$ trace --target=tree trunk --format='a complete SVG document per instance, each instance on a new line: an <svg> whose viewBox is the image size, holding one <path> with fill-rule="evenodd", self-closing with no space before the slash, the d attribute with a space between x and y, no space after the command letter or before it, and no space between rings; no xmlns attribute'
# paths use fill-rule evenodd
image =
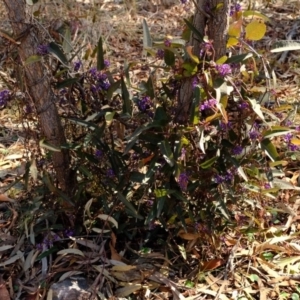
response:
<svg viewBox="0 0 300 300"><path fill-rule="evenodd" d="M208 39L213 41L213 45L215 53L215 60L226 54L226 48L228 24L230 0L198 0L193 25L198 30L201 35L208 35ZM183 82L179 94L176 115L176 121L183 124L188 122L190 109L193 98L193 78L186 78ZM201 43L194 34L192 34L189 43L193 48L193 54L199 56L201 48ZM220 6L219 10L215 8Z"/></svg>
<svg viewBox="0 0 300 300"><path fill-rule="evenodd" d="M24 70L26 87L28 93L27 97L31 97L35 107L41 127L43 136L45 137L46 141L53 145L58 147L66 143L64 132L55 102L56 97L52 89L47 69L41 61L25 65L24 63L28 57L35 55L38 47L41 44L38 30L31 24L29 19L26 15L26 7L25 0L4 0L5 4L15 37L20 44L18 47L18 53ZM70 160L69 153L65 150L52 153L52 159L58 182L61 189L66 192L72 189L69 185L71 181L70 165L69 167Z"/></svg>
<svg viewBox="0 0 300 300"><path fill-rule="evenodd" d="M216 10L213 14L212 18L209 18L207 24L207 34L209 39L213 41L214 51L215 51L215 55L214 59L217 60L221 57L225 55L226 53L227 34L229 25L229 16L230 0L210 0L210 7L212 8L220 6L220 8Z"/></svg>

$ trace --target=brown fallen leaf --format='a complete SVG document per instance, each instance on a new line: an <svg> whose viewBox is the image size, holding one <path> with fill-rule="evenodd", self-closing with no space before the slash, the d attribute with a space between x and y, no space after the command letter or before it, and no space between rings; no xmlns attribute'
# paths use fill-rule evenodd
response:
<svg viewBox="0 0 300 300"><path fill-rule="evenodd" d="M2 275L0 275L0 299L3 300L11 300L9 293L7 289L4 281L2 277Z"/></svg>

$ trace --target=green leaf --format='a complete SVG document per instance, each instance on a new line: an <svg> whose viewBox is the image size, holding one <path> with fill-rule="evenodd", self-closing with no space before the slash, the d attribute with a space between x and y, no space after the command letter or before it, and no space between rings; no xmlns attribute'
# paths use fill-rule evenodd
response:
<svg viewBox="0 0 300 300"><path fill-rule="evenodd" d="M107 96L108 100L111 100L114 93L120 86L121 84L121 80L116 80L118 81L113 82L109 88L107 92Z"/></svg>
<svg viewBox="0 0 300 300"><path fill-rule="evenodd" d="M155 111L154 120L155 121L157 121L161 123L162 124L167 124L169 121L168 115L166 113L163 107L159 106L158 106Z"/></svg>
<svg viewBox="0 0 300 300"><path fill-rule="evenodd" d="M65 54L69 54L72 50L72 46L71 33L70 26L65 25L63 35L63 41L62 48Z"/></svg>
<svg viewBox="0 0 300 300"><path fill-rule="evenodd" d="M100 37L98 42L97 49L97 70L103 70L105 68L104 61L104 55L103 46L102 37Z"/></svg>
<svg viewBox="0 0 300 300"><path fill-rule="evenodd" d="M42 57L38 55L34 55L30 56L26 59L25 64L25 65L29 65L33 63L41 61Z"/></svg>
<svg viewBox="0 0 300 300"><path fill-rule="evenodd" d="M153 73L152 71L145 85L147 95L152 99L155 97L155 94L153 82Z"/></svg>
<svg viewBox="0 0 300 300"><path fill-rule="evenodd" d="M77 82L78 82L79 78L69 78L56 84L55 87L57 89L61 89L72 85Z"/></svg>
<svg viewBox="0 0 300 300"><path fill-rule="evenodd" d="M64 53L62 51L58 44L51 42L48 47L48 52L50 53L60 61L60 62L66 66L68 65L68 60Z"/></svg>
<svg viewBox="0 0 300 300"><path fill-rule="evenodd" d="M157 207L156 218L159 218L162 212L166 202L167 198L168 197L164 196L162 197L157 197Z"/></svg>
<svg viewBox="0 0 300 300"><path fill-rule="evenodd" d="M254 16L262 19L266 21L270 21L270 19L265 15L257 11L250 10L246 10L244 11L243 12L243 16L248 17L252 17Z"/></svg>
<svg viewBox="0 0 300 300"><path fill-rule="evenodd" d="M282 52L287 51L300 50L300 42L295 41L291 40L282 40L284 41L275 42L274 44L274 48L270 51L273 53Z"/></svg>
<svg viewBox="0 0 300 300"><path fill-rule="evenodd" d="M126 84L123 77L122 76L121 81L122 96L123 104L123 114L127 116L131 116L132 112L132 105L129 94Z"/></svg>
<svg viewBox="0 0 300 300"><path fill-rule="evenodd" d="M266 153L270 158L273 161L279 160L279 156L277 152L276 148L268 138L266 138L262 140L260 144L261 144L261 147Z"/></svg>
<svg viewBox="0 0 300 300"><path fill-rule="evenodd" d="M44 258L53 253L55 253L59 250L58 249L57 247L51 247L49 250L45 251L42 252L36 259L36 261L38 261Z"/></svg>
<svg viewBox="0 0 300 300"><path fill-rule="evenodd" d="M174 52L168 49L165 49L164 52L164 59L165 63L169 66L173 66L175 63L175 54L173 53Z"/></svg>
<svg viewBox="0 0 300 300"><path fill-rule="evenodd" d="M173 154L171 150L169 143L165 140L159 143L159 147L162 153L164 158L168 164L172 167L173 167L175 163L174 160Z"/></svg>
<svg viewBox="0 0 300 300"><path fill-rule="evenodd" d="M294 293L291 295L291 299L294 300L299 300L300 298L299 299L299 294L295 293Z"/></svg>
<svg viewBox="0 0 300 300"><path fill-rule="evenodd" d="M45 142L45 140L43 139L39 142L39 146L43 148L45 148L51 151L56 152L61 152L61 148L57 146L49 144L50 143Z"/></svg>
<svg viewBox="0 0 300 300"><path fill-rule="evenodd" d="M219 157L213 157L207 160L201 164L200 163L201 168L206 169L210 168L218 158Z"/></svg>
<svg viewBox="0 0 300 300"><path fill-rule="evenodd" d="M288 128L290 127L273 126L272 125L271 130L268 130L263 133L263 137L266 138L271 138L277 136L285 135L294 131L295 130Z"/></svg>
<svg viewBox="0 0 300 300"><path fill-rule="evenodd" d="M252 275L249 275L249 279L253 282L258 282L259 280L259 279L258 275L254 274L250 274Z"/></svg>
<svg viewBox="0 0 300 300"><path fill-rule="evenodd" d="M186 19L184 19L184 21L188 27L191 31L191 32L195 34L198 39L199 42L203 42L204 41L203 36L194 26L191 22Z"/></svg>
<svg viewBox="0 0 300 300"><path fill-rule="evenodd" d="M152 46L152 39L151 37L149 28L145 19L143 19L143 46L144 50L147 48L151 48Z"/></svg>
<svg viewBox="0 0 300 300"><path fill-rule="evenodd" d="M239 63L253 56L253 54L251 53L244 53L246 54L241 54L229 57L226 61L227 64L232 63Z"/></svg>
<svg viewBox="0 0 300 300"><path fill-rule="evenodd" d="M139 215L137 211L133 205L126 199L122 193L118 192L117 193L118 197L121 202L127 207L134 217L135 217L142 220L144 218L140 215Z"/></svg>

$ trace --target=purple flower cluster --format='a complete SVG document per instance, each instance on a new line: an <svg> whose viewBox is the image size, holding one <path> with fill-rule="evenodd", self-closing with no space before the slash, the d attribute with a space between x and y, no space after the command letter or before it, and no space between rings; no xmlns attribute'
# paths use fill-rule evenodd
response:
<svg viewBox="0 0 300 300"><path fill-rule="evenodd" d="M89 72L91 76L96 82L96 84L91 86L92 93L93 92L106 91L110 88L110 83L106 74L102 72L97 70L96 68L92 68Z"/></svg>
<svg viewBox="0 0 300 300"><path fill-rule="evenodd" d="M229 64L223 64L219 65L216 65L216 69L221 76L225 76L232 73L232 70Z"/></svg>
<svg viewBox="0 0 300 300"><path fill-rule="evenodd" d="M162 49L158 49L156 55L157 58L159 59L163 59L164 57L164 50Z"/></svg>
<svg viewBox="0 0 300 300"><path fill-rule="evenodd" d="M5 90L0 91L0 106L4 106L6 105L8 100L10 100L10 94L9 90L5 89Z"/></svg>
<svg viewBox="0 0 300 300"><path fill-rule="evenodd" d="M234 147L233 146L232 153L235 155L240 155L243 151L243 147L239 145L238 145Z"/></svg>
<svg viewBox="0 0 300 300"><path fill-rule="evenodd" d="M64 232L64 236L68 238L69 238L69 237L74 235L74 230L70 229L66 229Z"/></svg>
<svg viewBox="0 0 300 300"><path fill-rule="evenodd" d="M289 150L293 151L297 151L299 150L299 146L295 145L292 142L291 144L292 137L293 139L293 134L291 133L286 134L284 137L283 136L285 142L287 143L287 146Z"/></svg>
<svg viewBox="0 0 300 300"><path fill-rule="evenodd" d="M194 76L192 79L192 85L194 89L199 83L199 81L198 77Z"/></svg>
<svg viewBox="0 0 300 300"><path fill-rule="evenodd" d="M249 133L249 136L251 140L256 140L260 135L260 133L259 132L255 130L251 130Z"/></svg>
<svg viewBox="0 0 300 300"><path fill-rule="evenodd" d="M42 243L40 243L36 244L36 248L41 251L48 249L52 247L54 242L60 240L60 237L56 234L53 235L49 234L43 239Z"/></svg>
<svg viewBox="0 0 300 300"><path fill-rule="evenodd" d="M180 185L181 190L186 191L188 183L188 181L189 177L188 177L187 173L181 173L179 176L178 181L179 187Z"/></svg>
<svg viewBox="0 0 300 300"><path fill-rule="evenodd" d="M185 4L189 1L187 0L180 0L181 2L181 4Z"/></svg>
<svg viewBox="0 0 300 300"><path fill-rule="evenodd" d="M171 45L171 41L168 39L167 38L164 42L164 44L166 47L170 47Z"/></svg>
<svg viewBox="0 0 300 300"><path fill-rule="evenodd" d="M151 104L151 100L149 96L146 96L142 97L140 100L139 99L137 104L139 109L141 112L144 112L151 107L152 103Z"/></svg>
<svg viewBox="0 0 300 300"><path fill-rule="evenodd" d="M97 149L96 149L95 153L95 157L98 159L99 159L103 156L103 152L101 150Z"/></svg>
<svg viewBox="0 0 300 300"><path fill-rule="evenodd" d="M200 105L200 109L201 111L212 108L216 105L217 101L216 103L216 99L210 99L204 102Z"/></svg>
<svg viewBox="0 0 300 300"><path fill-rule="evenodd" d="M104 64L105 68L108 68L110 65L110 61L106 59L104 59Z"/></svg>
<svg viewBox="0 0 300 300"><path fill-rule="evenodd" d="M79 59L79 61L74 62L74 70L75 72L79 71L80 67L81 69L82 63Z"/></svg>
<svg viewBox="0 0 300 300"><path fill-rule="evenodd" d="M249 104L246 102L241 102L243 103L239 103L238 106L240 109L245 109L249 108Z"/></svg>
<svg viewBox="0 0 300 300"><path fill-rule="evenodd" d="M49 46L48 44L46 45L39 45L37 48L37 54L43 56L48 54L49 52Z"/></svg>
<svg viewBox="0 0 300 300"><path fill-rule="evenodd" d="M109 178L114 178L115 176L115 174L113 170L112 169L108 169L106 173L106 176Z"/></svg>
<svg viewBox="0 0 300 300"><path fill-rule="evenodd" d="M204 44L203 42L200 52L200 57L203 57L205 53L212 50L212 46L211 42L205 42Z"/></svg>
<svg viewBox="0 0 300 300"><path fill-rule="evenodd" d="M226 123L222 122L220 124L220 129L224 131L225 131L232 128L232 123L230 122Z"/></svg>
<svg viewBox="0 0 300 300"><path fill-rule="evenodd" d="M233 14L239 12L241 9L241 5L239 3L235 3L235 4L230 6L230 16L231 16L235 15Z"/></svg>
<svg viewBox="0 0 300 300"><path fill-rule="evenodd" d="M224 182L228 182L232 181L233 177L233 173L231 171L227 171L227 173L223 175L218 175L220 174L215 175L214 180L217 184L220 184Z"/></svg>

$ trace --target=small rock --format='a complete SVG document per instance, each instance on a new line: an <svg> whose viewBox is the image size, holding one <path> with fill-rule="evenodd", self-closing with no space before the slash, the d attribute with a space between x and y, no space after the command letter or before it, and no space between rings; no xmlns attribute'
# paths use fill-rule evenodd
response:
<svg viewBox="0 0 300 300"><path fill-rule="evenodd" d="M92 293L88 291L89 287L89 286L85 278L79 277L71 277L60 282L53 284L50 288L51 291L52 289L52 300L87 300L96 299L91 297Z"/></svg>

